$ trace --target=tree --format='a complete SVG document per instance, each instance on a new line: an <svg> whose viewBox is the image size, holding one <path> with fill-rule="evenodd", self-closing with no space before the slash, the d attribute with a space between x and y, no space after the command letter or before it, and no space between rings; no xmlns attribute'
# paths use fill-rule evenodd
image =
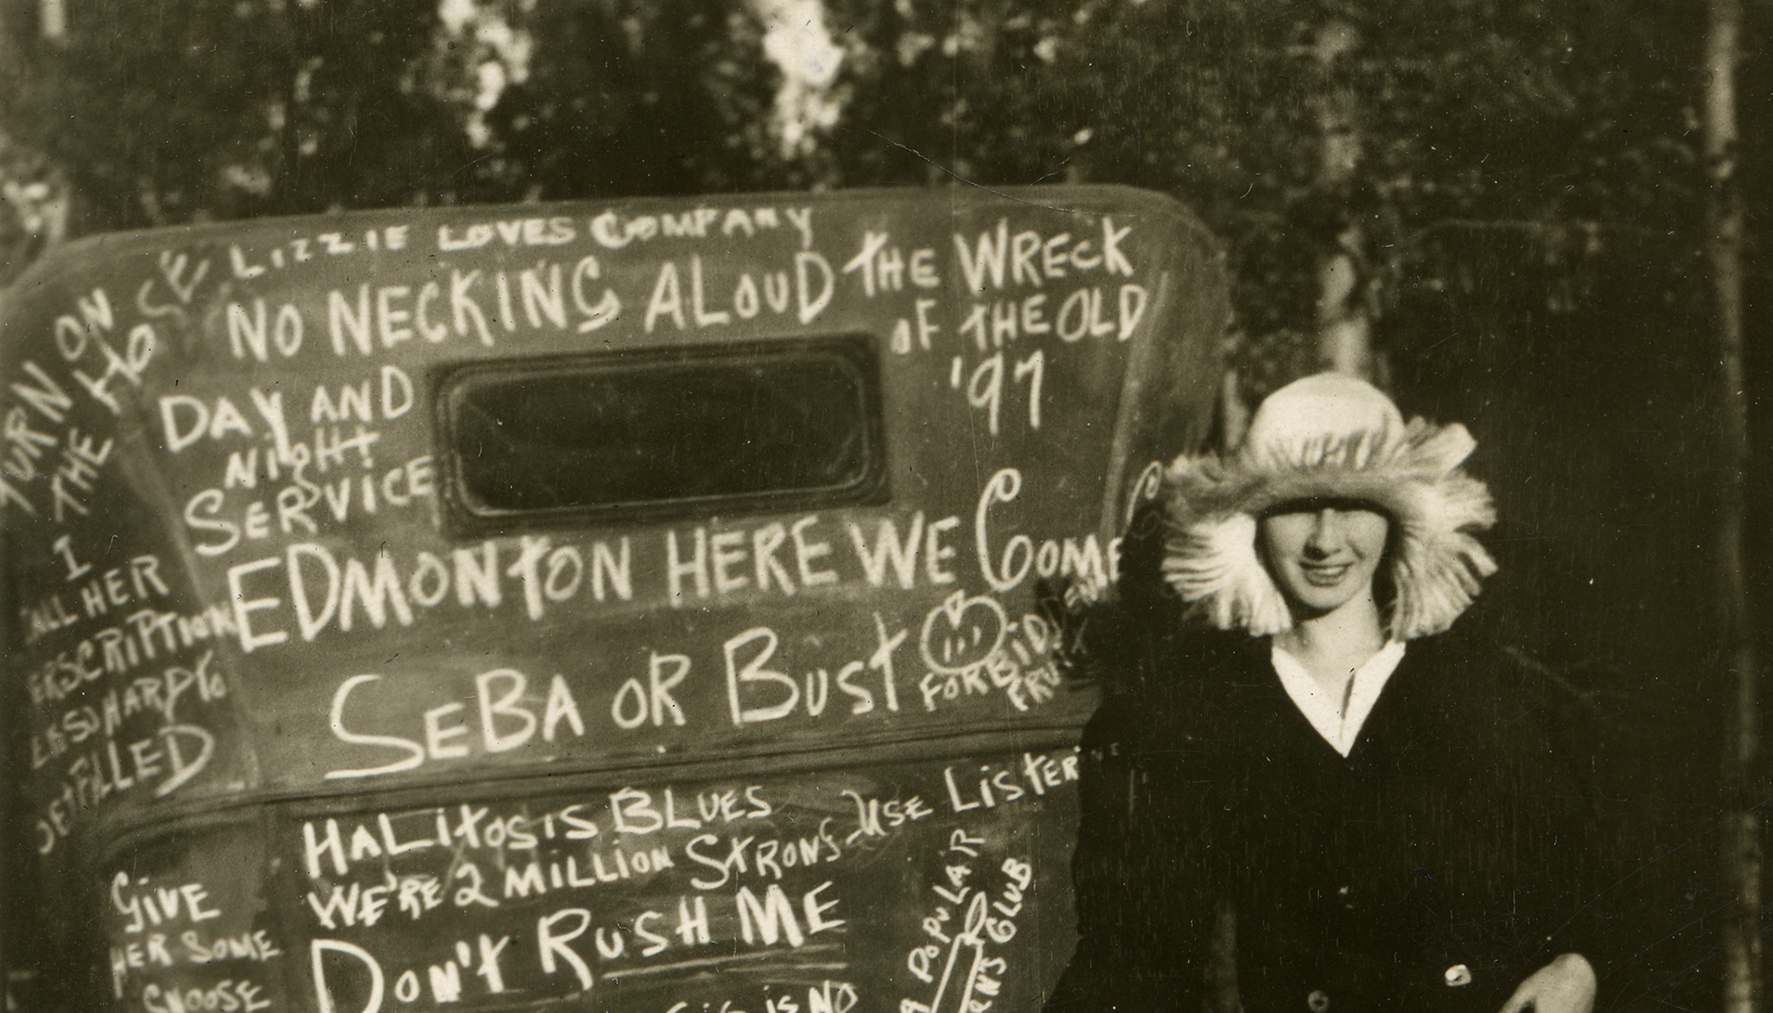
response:
<svg viewBox="0 0 1773 1013"><path fill-rule="evenodd" d="M814 181L772 150L765 132L775 75L762 57L762 27L741 4L724 0L575 0L538 7L518 24L534 42L524 78L512 81L485 116L494 167L483 174L485 187L504 199L642 195L804 186Z"/></svg>
<svg viewBox="0 0 1773 1013"><path fill-rule="evenodd" d="M470 157L453 107L421 87L415 75L432 43L437 12L431 0L246 0L177 0L153 5L114 0L83 0L69 6L67 31L57 39L11 37L0 94L0 118L15 145L40 154L64 172L74 201L72 231L77 233L224 218L447 199L454 175Z"/></svg>
<svg viewBox="0 0 1773 1013"><path fill-rule="evenodd" d="M1735 896L1723 929L1725 969L1724 1009L1731 1013L1752 1013L1762 1007L1764 984L1761 917L1763 867L1758 772L1760 724L1757 660L1748 577L1745 504L1749 464L1749 402L1746 389L1742 247L1745 215L1734 167L1739 156L1736 94L1743 18L1740 0L1712 0L1708 7L1705 65L1708 72L1705 124L1706 167L1709 181L1705 251L1710 268L1716 319L1719 368L1717 395L1722 408L1718 441L1720 500L1715 549L1724 669L1731 681L1735 705L1726 726L1723 762L1726 824L1721 852L1724 880Z"/></svg>
<svg viewBox="0 0 1773 1013"><path fill-rule="evenodd" d="M1457 268L1445 255L1450 231L1514 229L1540 259L1571 260L1618 228L1662 232L1691 227L1700 197L1689 66L1693 34L1611 0L1565 5L1461 0L1431 6L1318 0L1273 11L1222 0L1091 0L1063 3L934 5L833 0L833 20L844 25L852 106L831 141L834 178L843 183L960 178L990 184L1057 179L1130 183L1174 193L1198 209L1229 246L1237 280L1241 364L1260 393L1269 372L1292 373L1312 358L1323 323L1326 264L1340 262L1340 292L1330 316L1373 323L1380 348L1403 338L1385 331L1383 315L1403 288L1457 286Z"/></svg>

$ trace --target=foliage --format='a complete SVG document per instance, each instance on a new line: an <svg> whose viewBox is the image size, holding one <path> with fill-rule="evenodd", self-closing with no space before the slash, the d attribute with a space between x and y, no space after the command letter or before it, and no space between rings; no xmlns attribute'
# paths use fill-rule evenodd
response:
<svg viewBox="0 0 1773 1013"><path fill-rule="evenodd" d="M75 232L412 201L439 196L468 156L453 110L420 88L412 69L428 47L436 10L433 0L174 0L161 4L125 0L83 0L72 7L70 29L62 40L14 41L20 53L0 90L0 118L17 142L61 166L78 201Z"/></svg>
<svg viewBox="0 0 1773 1013"><path fill-rule="evenodd" d="M1219 0L1091 0L1011 5L980 0L954 7L872 0L832 0L854 26L856 106L834 140L840 182L933 180L952 174L993 184L1054 179L1127 183L1175 193L1196 208L1229 246L1248 366L1295 356L1314 329L1317 266L1325 251L1347 247L1362 267L1365 300L1379 313L1405 289L1458 286L1457 264L1443 255L1449 231L1503 229L1551 269L1593 253L1617 231L1690 233L1701 218L1691 63L1700 27L1687 11L1673 16L1605 0L1574 4L1469 0L1425 5L1323 0L1276 7ZM1328 131L1342 131L1347 172L1324 165Z"/></svg>
<svg viewBox="0 0 1773 1013"><path fill-rule="evenodd" d="M740 4L718 0L576 0L540 6L523 24L536 43L527 80L509 86L488 114L489 150L496 151L494 169L482 174L488 194L503 198L641 195L802 186L814 181L772 158L764 127L775 80L761 59L761 28Z"/></svg>
<svg viewBox="0 0 1773 1013"><path fill-rule="evenodd" d="M1693 236L1702 221L1692 66L1701 27L1690 11L1609 0L1450 0L1435 4L1310 0L1279 6L1217 0L763 0L69 0L70 28L59 42L32 38L22 15L35 0L0 0L11 29L0 53L0 118L15 191L52 176L74 196L73 233L216 218L402 204L861 185L1116 182L1168 191L1194 207L1225 241L1234 275L1245 367L1309 359L1323 256L1343 249L1360 269L1356 300L1378 318L1403 294L1468 285L1449 250L1470 232L1496 232L1569 286L1552 301L1580 298L1582 262L1622 233ZM836 75L808 83L769 53L768 36L788 21L841 47ZM813 92L830 119L783 124L786 89Z"/></svg>

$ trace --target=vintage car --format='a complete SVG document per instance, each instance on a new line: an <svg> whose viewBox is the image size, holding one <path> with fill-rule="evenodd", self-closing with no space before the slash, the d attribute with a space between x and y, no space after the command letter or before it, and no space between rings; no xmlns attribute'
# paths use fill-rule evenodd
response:
<svg viewBox="0 0 1773 1013"><path fill-rule="evenodd" d="M1194 218L1168 198L1123 188L1058 187L781 194L346 213L95 237L57 249L0 299L0 507L5 729L0 944L11 1010L320 1011L589 1008L658 1013L971 1013L1036 1010L1074 945L1068 864L1077 819L1078 735L1097 693L1076 663L1081 619L1115 594L1127 521L1156 494L1161 463L1208 438L1228 303L1215 244Z"/></svg>

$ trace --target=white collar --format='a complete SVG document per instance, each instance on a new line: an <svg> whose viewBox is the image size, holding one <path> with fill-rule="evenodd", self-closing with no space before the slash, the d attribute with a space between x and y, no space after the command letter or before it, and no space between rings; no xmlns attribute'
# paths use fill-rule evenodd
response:
<svg viewBox="0 0 1773 1013"><path fill-rule="evenodd" d="M1300 662L1275 643L1271 643L1271 663L1287 694L1324 740L1345 757L1350 754L1362 728L1385 686L1403 658L1406 646L1401 640L1390 640L1374 655L1354 671L1345 688L1343 701L1324 692Z"/></svg>

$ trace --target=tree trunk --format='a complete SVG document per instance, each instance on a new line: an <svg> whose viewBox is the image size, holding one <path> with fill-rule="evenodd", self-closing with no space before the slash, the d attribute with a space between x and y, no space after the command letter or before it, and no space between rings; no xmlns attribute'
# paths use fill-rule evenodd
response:
<svg viewBox="0 0 1773 1013"><path fill-rule="evenodd" d="M65 38L67 30L67 18L64 0L40 0L39 9L39 32L42 38L59 43Z"/></svg>
<svg viewBox="0 0 1773 1013"><path fill-rule="evenodd" d="M1758 685L1746 570L1745 485L1749 458L1748 403L1745 388L1741 253L1744 223L1742 200L1735 177L1737 126L1735 76L1740 56L1741 0L1710 0L1706 48L1707 77L1705 143L1709 181L1706 251L1712 280L1719 355L1719 501L1717 537L1718 608L1721 621L1721 658L1731 686L1733 709L1727 719L1723 760L1724 812L1721 861L1726 893L1732 902L1723 927L1724 1013L1759 1013L1762 996L1762 946L1760 919L1762 865L1759 818L1754 806L1758 787Z"/></svg>
<svg viewBox="0 0 1773 1013"><path fill-rule="evenodd" d="M1364 271L1360 254L1365 230L1352 222L1338 233L1334 246L1319 259L1317 316L1320 356L1331 369L1371 380L1374 371L1370 337L1371 322L1365 299ZM1358 99L1351 87L1338 83L1337 66L1361 43L1356 29L1344 21L1333 20L1320 31L1314 51L1325 86L1317 107L1321 141L1318 185L1326 200L1348 201L1362 150L1358 121Z"/></svg>

